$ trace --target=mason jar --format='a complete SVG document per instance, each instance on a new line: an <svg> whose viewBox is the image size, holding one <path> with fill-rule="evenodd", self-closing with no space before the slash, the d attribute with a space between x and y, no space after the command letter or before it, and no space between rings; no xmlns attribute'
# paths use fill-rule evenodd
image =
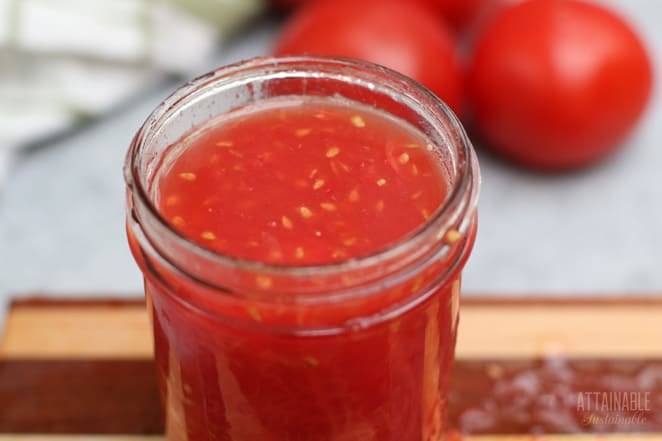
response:
<svg viewBox="0 0 662 441"><path fill-rule="evenodd" d="M126 158L124 170L127 188L127 228L130 247L144 277L144 287L154 332L156 362L165 414L168 441L437 441L445 439L448 389L457 331L461 273L475 240L479 173L476 156L459 120L440 99L416 82L388 69L356 60L306 57L258 58L220 68L183 85L155 109L135 135ZM414 231L374 253L335 262L310 265L282 265L253 261L211 250L179 233L158 209L158 175L166 153L196 127L264 101L284 97L321 100L341 97L348 106L369 106L408 124L428 140L429 157L448 177L446 198Z"/></svg>

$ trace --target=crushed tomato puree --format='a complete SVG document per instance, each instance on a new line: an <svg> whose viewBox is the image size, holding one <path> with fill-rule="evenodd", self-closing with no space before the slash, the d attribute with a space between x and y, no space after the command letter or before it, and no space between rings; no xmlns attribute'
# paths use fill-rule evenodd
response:
<svg viewBox="0 0 662 441"><path fill-rule="evenodd" d="M200 130L174 148L161 171L158 188L160 210L173 227L189 238L210 249L244 259L283 264L323 264L371 254L400 239L421 224L439 207L446 195L447 181L438 161L432 160L426 139L412 129L380 113L325 101L296 102L236 115Z"/></svg>
<svg viewBox="0 0 662 441"><path fill-rule="evenodd" d="M371 296L359 295L336 302L305 303L283 299L289 288L260 272L254 279L263 296L227 295L151 261L149 268L134 247L134 251L146 274L146 294L153 318L156 362L166 415L166 436L170 441L436 441L444 438L447 394L457 329L461 265L451 266L453 254L435 260L387 288L375 280ZM169 149L156 175L152 195L162 216L182 235L211 250L236 257L282 265L311 265L336 262L376 253L410 234L438 209L448 194L448 178L425 137L409 126L376 110L339 99L275 100L235 112L197 128ZM409 304L371 324L354 319L374 318L401 301ZM459 243L460 233L453 229L445 236L446 244ZM308 331L331 326L334 332Z"/></svg>

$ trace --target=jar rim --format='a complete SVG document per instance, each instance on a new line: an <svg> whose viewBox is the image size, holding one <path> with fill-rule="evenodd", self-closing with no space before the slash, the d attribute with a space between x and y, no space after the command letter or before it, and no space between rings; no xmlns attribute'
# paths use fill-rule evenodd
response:
<svg viewBox="0 0 662 441"><path fill-rule="evenodd" d="M354 271L369 268L385 260L397 258L409 249L431 229L449 230L457 218L449 215L459 206L463 206L460 217L465 219L458 229L468 229L470 222L468 214L475 212L478 197L479 175L476 155L466 133L457 117L443 101L424 86L414 80L386 67L361 60L338 57L306 56L289 56L285 57L257 57L224 66L200 76L179 87L151 112L132 140L123 167L125 181L133 202L141 204L148 216L167 232L186 250L215 264L239 268L246 271L296 278L334 274L348 270ZM356 74L367 75L376 82L385 80L416 92L418 98L426 101L427 106L447 119L461 149L460 154L464 159L457 170L457 179L452 180L447 197L427 219L405 235L368 254L335 262L297 265L273 263L247 259L215 251L205 247L173 228L154 203L142 179L138 160L147 144L148 134L175 113L186 98L203 89L232 83L251 74L279 72L284 75L291 75L297 72L308 72L317 66L333 67L344 70L346 75Z"/></svg>

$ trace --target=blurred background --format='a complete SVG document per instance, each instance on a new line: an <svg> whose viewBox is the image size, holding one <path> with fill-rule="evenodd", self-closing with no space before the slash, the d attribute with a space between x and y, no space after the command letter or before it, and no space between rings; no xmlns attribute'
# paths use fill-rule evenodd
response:
<svg viewBox="0 0 662 441"><path fill-rule="evenodd" d="M270 53L285 23L292 18L285 8L276 9L266 0L180 0L164 1L0 0L0 304L17 295L140 296L142 278L129 252L124 231L125 208L122 163L131 138L152 109L185 80L219 66L242 59ZM658 88L654 87L645 112L616 153L590 167L570 172L541 173L504 161L477 142L483 177L479 235L464 278L466 295L613 295L662 294L662 102ZM662 57L662 0L595 0L619 13L639 34L654 65L654 85L662 82L657 64Z"/></svg>

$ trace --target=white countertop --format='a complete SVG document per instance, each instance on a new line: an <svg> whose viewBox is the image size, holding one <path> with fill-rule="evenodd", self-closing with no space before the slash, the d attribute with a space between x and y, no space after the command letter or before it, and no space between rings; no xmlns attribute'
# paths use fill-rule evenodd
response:
<svg viewBox="0 0 662 441"><path fill-rule="evenodd" d="M475 248L465 272L465 292L487 294L557 295L570 294L662 294L662 100L662 67L656 66L656 90L644 119L618 155L594 168L578 173L555 176L538 175L508 166L479 150L483 178L479 233ZM40 292L90 294L134 295L142 290L140 274L128 250L124 230L124 192L121 164L132 135L148 114L181 81L166 81L106 118L24 154L14 162L7 181L0 191L0 301L12 295ZM638 27L656 62L662 59L662 0L602 0L616 6ZM273 23L261 23L224 48L215 65L265 53L277 26Z"/></svg>

